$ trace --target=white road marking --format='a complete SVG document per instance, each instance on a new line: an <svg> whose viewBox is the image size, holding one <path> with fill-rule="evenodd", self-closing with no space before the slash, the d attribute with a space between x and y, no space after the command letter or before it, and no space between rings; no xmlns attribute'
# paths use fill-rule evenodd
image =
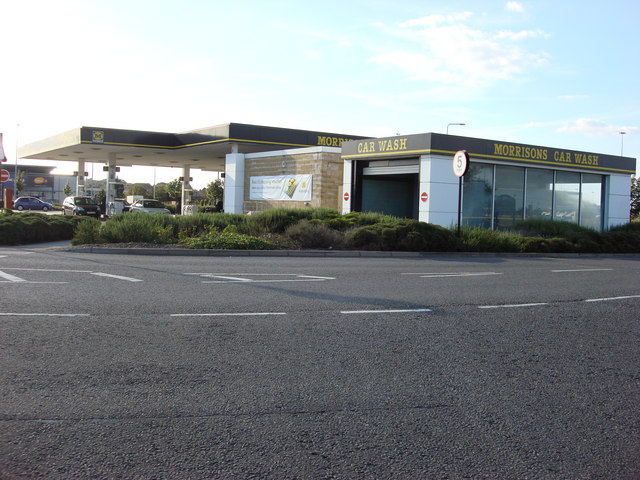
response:
<svg viewBox="0 0 640 480"><path fill-rule="evenodd" d="M305 282L318 281L335 280L335 277L327 277L296 274L289 274L249 273L185 273L185 275L192 275L215 279L217 280L203 280L202 284L217 283L266 283L289 282ZM261 279L251 278L252 277L261 277ZM283 277L294 277L292 278L281 278ZM264 278L266 277L274 277L272 278Z"/></svg>
<svg viewBox="0 0 640 480"><path fill-rule="evenodd" d="M245 312L243 313L192 313L174 314L170 314L171 317L200 317L223 316L262 316L285 315L288 313L284 312Z"/></svg>
<svg viewBox="0 0 640 480"><path fill-rule="evenodd" d="M552 270L553 273L578 272L585 272L606 271L611 271L614 269L610 268L594 268L592 269L577 269L557 270Z"/></svg>
<svg viewBox="0 0 640 480"><path fill-rule="evenodd" d="M548 303L529 303L525 304L514 304L498 305L478 306L479 309L486 309L507 308L513 308L528 307L539 306L548 305Z"/></svg>
<svg viewBox="0 0 640 480"><path fill-rule="evenodd" d="M7 273L0 270L0 278L2 278L10 282L18 283L19 282L26 282L26 280L21 278Z"/></svg>
<svg viewBox="0 0 640 480"><path fill-rule="evenodd" d="M0 312L0 316L34 316L57 317L87 317L91 314L75 314L53 313L16 313Z"/></svg>
<svg viewBox="0 0 640 480"><path fill-rule="evenodd" d="M92 275L117 279L123 280L131 282L141 282L144 280L129 277L110 274L99 272L90 272Z"/></svg>
<svg viewBox="0 0 640 480"><path fill-rule="evenodd" d="M588 299L584 301L586 302L600 302L607 301L620 300L625 299L640 298L640 295L631 295L630 296L626 296L612 297L604 298Z"/></svg>
<svg viewBox="0 0 640 480"><path fill-rule="evenodd" d="M500 275L504 273L496 272L452 272L448 273L401 273L401 275L412 275L419 276L422 278L435 278L458 277L485 276Z"/></svg>
<svg viewBox="0 0 640 480"><path fill-rule="evenodd" d="M402 313L425 312L430 312L433 310L424 308L422 309L399 309L377 310L365 310L343 311L339 312L342 314L358 314L381 313Z"/></svg>
<svg viewBox="0 0 640 480"><path fill-rule="evenodd" d="M20 268L13 267L9 268L5 268L5 270L9 270L30 271L49 272L53 272L60 273L58 272L75 273L92 273L92 271L84 270L80 270L58 269L49 269L27 268Z"/></svg>

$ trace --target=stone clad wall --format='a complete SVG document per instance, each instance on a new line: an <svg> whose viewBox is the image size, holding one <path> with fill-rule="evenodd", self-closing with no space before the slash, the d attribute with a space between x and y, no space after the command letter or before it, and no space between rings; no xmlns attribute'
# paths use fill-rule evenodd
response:
<svg viewBox="0 0 640 480"><path fill-rule="evenodd" d="M250 154L245 157L245 180L244 212L255 212L275 208L299 208L320 207L338 210L341 206L341 198L343 171L343 163L339 149L322 147L302 149L301 153L285 152L276 152L279 154ZM259 176L295 175L294 174L312 174L312 198L311 202L295 201L260 201L250 200L249 195L250 177Z"/></svg>

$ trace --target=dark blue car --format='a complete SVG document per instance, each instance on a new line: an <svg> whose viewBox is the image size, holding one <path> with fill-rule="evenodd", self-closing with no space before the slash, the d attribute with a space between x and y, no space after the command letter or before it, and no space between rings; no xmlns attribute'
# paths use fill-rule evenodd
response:
<svg viewBox="0 0 640 480"><path fill-rule="evenodd" d="M18 197L14 203L14 207L13 208L20 211L25 210L41 210L46 211L53 210L53 204L43 201L38 198L34 197Z"/></svg>

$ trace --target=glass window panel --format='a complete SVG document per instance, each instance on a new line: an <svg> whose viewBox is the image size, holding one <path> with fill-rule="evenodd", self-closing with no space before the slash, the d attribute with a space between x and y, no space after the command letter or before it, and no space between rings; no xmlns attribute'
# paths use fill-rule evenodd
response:
<svg viewBox="0 0 640 480"><path fill-rule="evenodd" d="M554 212L554 220L563 221L567 221L577 223L579 219L578 218L580 190L580 173L557 171L556 174L555 193Z"/></svg>
<svg viewBox="0 0 640 480"><path fill-rule="evenodd" d="M602 175L586 174L582 174L582 185L580 211L580 225L589 228L601 231L602 227L602 201L603 179Z"/></svg>
<svg viewBox="0 0 640 480"><path fill-rule="evenodd" d="M516 221L523 219L524 195L524 168L518 167L500 166L496 166L495 181L494 229L506 229L515 226Z"/></svg>
<svg viewBox="0 0 640 480"><path fill-rule="evenodd" d="M527 204L526 211L526 218L548 219L552 219L553 196L553 171L544 169L531 169L527 169L526 200Z"/></svg>
<svg viewBox="0 0 640 480"><path fill-rule="evenodd" d="M462 224L474 227L491 228L493 188L493 166L475 163L471 163L468 172L464 177Z"/></svg>

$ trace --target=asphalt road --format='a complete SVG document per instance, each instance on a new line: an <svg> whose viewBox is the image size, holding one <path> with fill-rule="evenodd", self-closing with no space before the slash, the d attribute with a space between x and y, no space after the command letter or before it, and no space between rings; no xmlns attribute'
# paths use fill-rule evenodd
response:
<svg viewBox="0 0 640 480"><path fill-rule="evenodd" d="M640 349L639 345L640 257L519 258L515 257L351 258L169 257L86 254L0 247L0 479L142 478L146 479L257 478L289 479L556 478L640 478Z"/></svg>

